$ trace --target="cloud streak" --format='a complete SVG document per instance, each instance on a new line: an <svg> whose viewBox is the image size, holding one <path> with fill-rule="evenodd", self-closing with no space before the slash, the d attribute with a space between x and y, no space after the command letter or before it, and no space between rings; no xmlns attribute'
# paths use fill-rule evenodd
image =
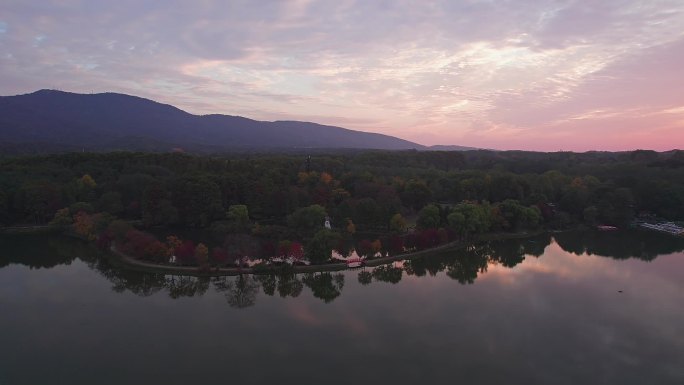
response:
<svg viewBox="0 0 684 385"><path fill-rule="evenodd" d="M684 4L680 1L609 1L594 3L579 1L389 1L385 2L296 0L163 2L139 1L8 1L0 4L0 90L4 96L48 87L80 92L111 91L130 93L173 104L194 113L227 113L262 119L304 119L393 135L426 144L456 144L507 149L568 150L652 148L662 150L684 146L684 98L681 93L684 71L678 63L684 62Z"/></svg>

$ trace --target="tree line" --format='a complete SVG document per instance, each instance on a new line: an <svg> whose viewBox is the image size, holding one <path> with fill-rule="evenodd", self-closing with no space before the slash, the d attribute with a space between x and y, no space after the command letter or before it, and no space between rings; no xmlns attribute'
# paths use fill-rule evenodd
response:
<svg viewBox="0 0 684 385"><path fill-rule="evenodd" d="M96 237L116 219L139 223L144 228L198 228L216 234L221 238L243 234L276 237L283 241L306 241L308 247L329 249L347 234L362 233L402 234L411 229L443 231L441 236L467 238L491 231L515 231L539 228L561 229L574 226L603 224L624 226L641 214L677 220L684 218L684 152L637 151L620 153L551 153L476 151L462 152L360 151L348 153L315 154L308 163L304 154L235 154L211 156L198 156L180 153L78 153L6 158L0 161L0 223L5 226L54 224L58 226L72 226L86 237ZM326 216L335 231L321 231Z"/></svg>

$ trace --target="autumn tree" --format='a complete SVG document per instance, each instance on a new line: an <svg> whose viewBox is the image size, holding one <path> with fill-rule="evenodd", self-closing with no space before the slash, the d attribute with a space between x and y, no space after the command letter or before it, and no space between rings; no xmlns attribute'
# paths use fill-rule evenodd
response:
<svg viewBox="0 0 684 385"><path fill-rule="evenodd" d="M406 231L407 224L406 221L400 213L396 213L391 217L389 225L391 231L397 233L402 233Z"/></svg>
<svg viewBox="0 0 684 385"><path fill-rule="evenodd" d="M208 266L208 260L209 254L208 249L203 243L199 243L196 247L194 251L194 256L200 269L206 269Z"/></svg>
<svg viewBox="0 0 684 385"><path fill-rule="evenodd" d="M50 226L61 229L65 229L74 222L73 221L69 208L63 208L58 210L57 211L53 219L49 224Z"/></svg>
<svg viewBox="0 0 684 385"><path fill-rule="evenodd" d="M92 216L82 211L81 211L74 215L73 227L76 234L86 239L91 240L95 240L94 223Z"/></svg>

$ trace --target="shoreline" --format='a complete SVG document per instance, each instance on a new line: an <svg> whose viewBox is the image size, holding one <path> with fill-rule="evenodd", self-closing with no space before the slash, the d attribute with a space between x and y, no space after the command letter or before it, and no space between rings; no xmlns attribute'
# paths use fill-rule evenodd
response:
<svg viewBox="0 0 684 385"><path fill-rule="evenodd" d="M294 273L303 273L326 272L359 269L359 268L349 268L346 263L328 263L317 265L271 265L256 267L211 267L207 270L201 270L195 266L176 266L139 260L129 256L117 250L112 246L108 251L111 256L116 257L115 261L127 268L145 272L204 277L227 276L235 276L245 274L259 275L289 272ZM537 231L535 232L507 233L500 233L484 235L476 240L465 242L461 240L450 242L427 249L394 255L365 260L362 267L374 267L398 261L413 259L445 249L466 247L469 243L505 239L525 238L543 233L547 231Z"/></svg>

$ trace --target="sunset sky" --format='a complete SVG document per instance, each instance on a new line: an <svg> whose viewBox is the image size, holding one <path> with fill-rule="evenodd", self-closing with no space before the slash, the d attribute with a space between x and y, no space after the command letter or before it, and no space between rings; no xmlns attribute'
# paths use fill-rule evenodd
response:
<svg viewBox="0 0 684 385"><path fill-rule="evenodd" d="M541 0L492 1L327 0L153 1L127 0L3 0L0 4L0 95L22 94L46 88L85 93L115 91L150 98L197 114L216 113L239 115L261 120L304 120L391 135L428 145L451 144L501 149L558 150L612 150L684 148L684 0L644 1L563 1Z"/></svg>

